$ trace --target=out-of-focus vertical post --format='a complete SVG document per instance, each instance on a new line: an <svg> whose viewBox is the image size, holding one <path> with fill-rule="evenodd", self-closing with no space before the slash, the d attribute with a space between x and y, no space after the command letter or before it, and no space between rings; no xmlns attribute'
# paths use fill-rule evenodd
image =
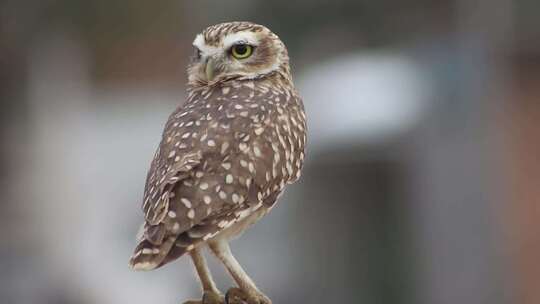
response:
<svg viewBox="0 0 540 304"><path fill-rule="evenodd" d="M540 256L540 115L540 44L534 45L527 40L523 45L518 43L515 51L512 56L513 70L515 76L513 88L508 96L505 115L502 120L506 124L505 132L508 151L506 163L511 180L510 186L511 190L510 199L505 209L508 215L506 221L509 233L509 243L511 247L512 266L516 274L516 303L527 304L540 303L540 264L538 260Z"/></svg>

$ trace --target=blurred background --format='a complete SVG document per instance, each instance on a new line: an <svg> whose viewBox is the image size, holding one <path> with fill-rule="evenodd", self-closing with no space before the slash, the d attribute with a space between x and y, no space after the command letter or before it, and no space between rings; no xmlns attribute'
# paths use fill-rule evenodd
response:
<svg viewBox="0 0 540 304"><path fill-rule="evenodd" d="M234 20L247 20L268 25L289 47L295 81L305 101L310 131L307 162L302 180L288 189L276 209L231 246L249 273L275 303L445 303L540 304L540 2L533 0L427 0L395 1L383 0L291 1L281 0L187 1L49 0L35 1L0 1L0 190L0 303L97 303L176 303L201 296L189 259L184 258L155 272L132 272L127 265L143 215L140 207L146 172L169 113L185 100L186 67L194 35L210 24ZM219 264L210 264L223 291L232 285Z"/></svg>

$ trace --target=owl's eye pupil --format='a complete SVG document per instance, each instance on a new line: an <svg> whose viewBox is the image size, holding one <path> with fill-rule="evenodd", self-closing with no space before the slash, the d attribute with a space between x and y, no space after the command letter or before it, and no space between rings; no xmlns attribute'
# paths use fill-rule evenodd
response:
<svg viewBox="0 0 540 304"><path fill-rule="evenodd" d="M234 58L239 59L243 59L247 58L251 55L253 51L253 47L251 45L245 44L236 44L238 45L234 45L231 49L231 53Z"/></svg>
<svg viewBox="0 0 540 304"><path fill-rule="evenodd" d="M247 49L246 45L240 45L236 46L236 53L240 55L244 55L247 51Z"/></svg>

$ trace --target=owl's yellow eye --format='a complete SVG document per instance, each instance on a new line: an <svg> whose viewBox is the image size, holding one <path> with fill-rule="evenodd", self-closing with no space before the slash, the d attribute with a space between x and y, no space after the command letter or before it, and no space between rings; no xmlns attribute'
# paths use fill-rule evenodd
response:
<svg viewBox="0 0 540 304"><path fill-rule="evenodd" d="M245 44L237 44L232 47L231 52L232 56L237 59L243 59L247 58L251 55L253 51L253 47L251 45Z"/></svg>

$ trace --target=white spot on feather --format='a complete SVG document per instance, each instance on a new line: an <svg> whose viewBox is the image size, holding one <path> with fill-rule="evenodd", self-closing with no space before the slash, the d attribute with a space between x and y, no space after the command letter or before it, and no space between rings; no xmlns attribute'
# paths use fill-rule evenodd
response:
<svg viewBox="0 0 540 304"><path fill-rule="evenodd" d="M192 208L192 204L191 204L190 200L189 200L186 198L181 198L181 202L185 205L186 208Z"/></svg>
<svg viewBox="0 0 540 304"><path fill-rule="evenodd" d="M261 135L264 131L264 128L262 127L255 129L254 132L257 136Z"/></svg>
<svg viewBox="0 0 540 304"><path fill-rule="evenodd" d="M262 155L260 148L256 146L253 147L253 151L255 155L255 156L259 157L263 156Z"/></svg>

